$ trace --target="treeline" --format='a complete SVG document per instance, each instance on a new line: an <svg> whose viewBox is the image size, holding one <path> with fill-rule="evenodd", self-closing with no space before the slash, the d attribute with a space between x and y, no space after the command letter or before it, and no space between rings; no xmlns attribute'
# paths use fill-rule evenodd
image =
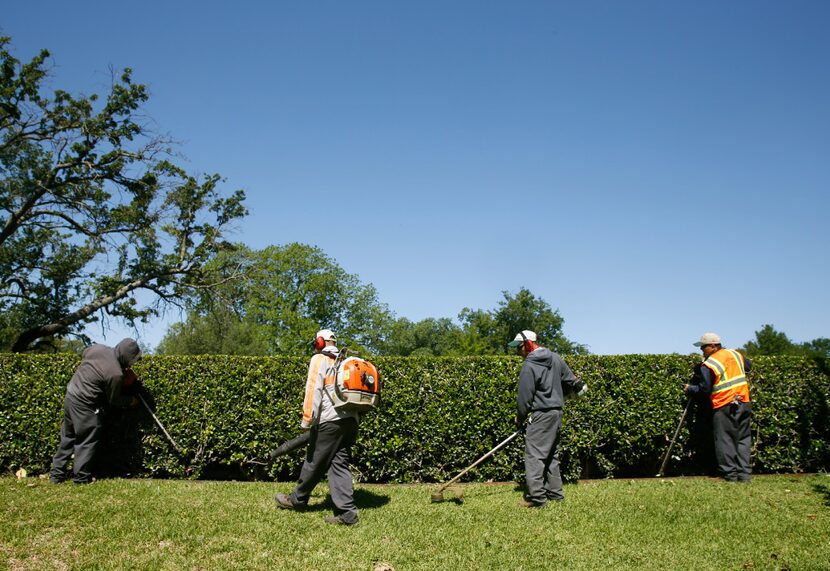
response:
<svg viewBox="0 0 830 571"><path fill-rule="evenodd" d="M261 250L253 250L241 244L218 255L208 266L208 271L237 273L237 278L224 280L212 290L195 291L186 298L188 311L186 321L171 326L157 349L158 354L308 355L307 343L319 328L326 327L337 332L340 344L373 355L409 356L504 355L507 341L521 329L535 330L545 345L562 354L587 354L584 346L566 338L562 332L564 319L548 302L524 288L515 293L502 292L503 298L493 309L463 309L455 320L447 317L426 319L416 322L396 316L388 306L380 302L374 286L362 283L356 275L349 274L319 248L297 243L283 246L271 246Z"/></svg>

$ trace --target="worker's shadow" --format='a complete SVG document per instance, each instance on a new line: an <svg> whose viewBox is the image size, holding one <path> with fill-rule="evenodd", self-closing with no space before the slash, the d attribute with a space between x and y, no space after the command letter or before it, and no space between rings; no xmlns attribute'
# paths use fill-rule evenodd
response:
<svg viewBox="0 0 830 571"><path fill-rule="evenodd" d="M368 490L357 487L354 491L354 500L358 509L373 509L381 507L389 503L390 499L389 495L377 494ZM313 512L320 511L329 511L333 509L334 505L332 500L330 494L327 494L323 502L319 503L311 504L307 507L305 511Z"/></svg>
<svg viewBox="0 0 830 571"><path fill-rule="evenodd" d="M830 489L827 485L821 484L814 484L812 487L814 491L818 494L823 497L824 505L830 507Z"/></svg>

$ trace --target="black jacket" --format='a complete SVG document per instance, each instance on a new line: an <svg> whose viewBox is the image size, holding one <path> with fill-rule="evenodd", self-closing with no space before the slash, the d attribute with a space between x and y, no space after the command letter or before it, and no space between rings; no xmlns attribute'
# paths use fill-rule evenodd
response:
<svg viewBox="0 0 830 571"><path fill-rule="evenodd" d="M121 404L125 370L131 366L140 356L141 352L135 340L127 338L123 340L114 348L99 344L93 344L84 351L81 363L76 370L69 384L67 392L81 402L92 408L97 408Z"/></svg>

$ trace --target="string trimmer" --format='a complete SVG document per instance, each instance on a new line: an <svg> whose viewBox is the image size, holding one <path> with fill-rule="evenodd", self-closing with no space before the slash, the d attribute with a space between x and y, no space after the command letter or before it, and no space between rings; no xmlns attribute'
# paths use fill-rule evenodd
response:
<svg viewBox="0 0 830 571"><path fill-rule="evenodd" d="M523 432L521 430L517 430L510 435L492 449L466 468L451 480L444 484L435 492L431 494L431 502L436 503L444 501L444 491L455 482L468 472L511 442ZM463 493L456 494L459 500L463 497Z"/></svg>

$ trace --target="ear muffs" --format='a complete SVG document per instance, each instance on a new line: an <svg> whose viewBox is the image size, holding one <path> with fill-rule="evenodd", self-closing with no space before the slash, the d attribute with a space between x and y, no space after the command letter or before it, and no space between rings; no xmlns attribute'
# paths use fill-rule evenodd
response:
<svg viewBox="0 0 830 571"><path fill-rule="evenodd" d="M325 347L326 343L323 337L319 336L314 339L312 343L314 349L319 351L321 350Z"/></svg>
<svg viewBox="0 0 830 571"><path fill-rule="evenodd" d="M524 331L520 331L519 335L520 334L523 340L523 345L524 349L528 352L532 351L531 341L527 338L523 332Z"/></svg>

